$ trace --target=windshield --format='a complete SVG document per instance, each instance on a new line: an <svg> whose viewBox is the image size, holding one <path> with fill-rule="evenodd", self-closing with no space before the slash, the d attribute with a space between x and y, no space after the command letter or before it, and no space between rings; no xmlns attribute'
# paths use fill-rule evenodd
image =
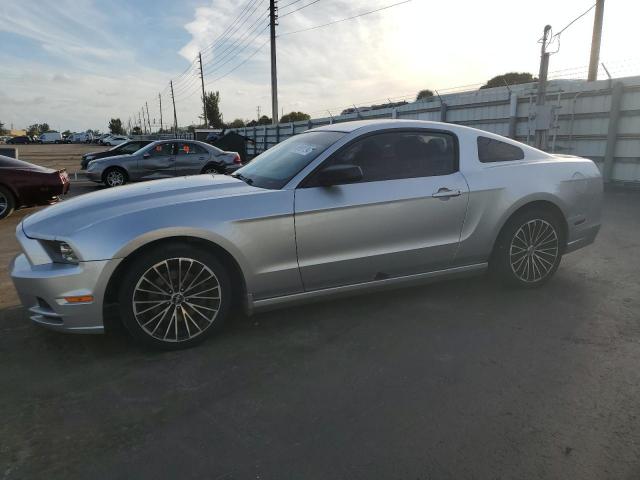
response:
<svg viewBox="0 0 640 480"><path fill-rule="evenodd" d="M236 171L233 175L256 187L271 189L279 189L288 183L291 179L329 147L346 134L341 132L317 131L305 133L292 137L278 144L259 155L247 165Z"/></svg>

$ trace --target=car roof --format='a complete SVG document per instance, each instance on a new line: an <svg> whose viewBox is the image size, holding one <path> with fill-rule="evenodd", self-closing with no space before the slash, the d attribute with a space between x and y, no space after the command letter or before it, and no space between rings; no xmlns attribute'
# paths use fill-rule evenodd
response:
<svg viewBox="0 0 640 480"><path fill-rule="evenodd" d="M429 128L440 129L445 128L450 129L465 128L461 126L449 123L432 121L401 119L372 119L370 120L360 120L336 123L314 128L309 131L333 131L349 133L361 129L374 129L395 128L403 125L409 127Z"/></svg>

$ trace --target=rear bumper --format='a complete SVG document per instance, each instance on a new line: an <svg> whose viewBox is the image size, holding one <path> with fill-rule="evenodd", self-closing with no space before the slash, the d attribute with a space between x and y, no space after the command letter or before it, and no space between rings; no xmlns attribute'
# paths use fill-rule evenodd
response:
<svg viewBox="0 0 640 480"><path fill-rule="evenodd" d="M31 321L48 329L72 333L100 333L104 332L103 317L103 301L107 282L120 260L82 262L77 265L71 265L50 263L38 265L31 264L26 255L22 254L14 259L10 267L12 279L22 304L29 311ZM63 297L93 295L93 301L85 303L67 303Z"/></svg>
<svg viewBox="0 0 640 480"><path fill-rule="evenodd" d="M239 164L231 164L233 165L229 165L225 166L225 173L228 174L232 173L239 169L243 167L245 165Z"/></svg>

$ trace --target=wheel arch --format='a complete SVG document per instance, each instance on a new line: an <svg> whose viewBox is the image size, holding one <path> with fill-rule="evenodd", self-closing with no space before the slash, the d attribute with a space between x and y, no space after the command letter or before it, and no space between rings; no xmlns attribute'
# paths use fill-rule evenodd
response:
<svg viewBox="0 0 640 480"><path fill-rule="evenodd" d="M125 180L128 181L130 180L130 176L128 170L122 166L117 164L115 165L106 166L102 174L102 182L105 183L107 173L112 170L119 170L123 172L125 176Z"/></svg>
<svg viewBox="0 0 640 480"><path fill-rule="evenodd" d="M558 218L563 229L563 237L566 243L568 236L568 224L566 216L563 210L560 206L558 202L548 198L542 199L528 199L514 206L503 218L499 228L493 240L491 255L494 252L500 238L507 225L509 224L510 220L524 212L529 210L540 209L550 212ZM561 247L565 248L566 244Z"/></svg>
<svg viewBox="0 0 640 480"><path fill-rule="evenodd" d="M201 170L201 173L204 173L205 170L210 167L214 167L219 173L224 173L224 164L213 160L210 160L205 163Z"/></svg>
<svg viewBox="0 0 640 480"><path fill-rule="evenodd" d="M20 196L18 190L13 186L8 183L4 183L0 182L0 187L2 187L11 193L15 202L15 206L17 207L21 205L19 201Z"/></svg>
<svg viewBox="0 0 640 480"><path fill-rule="evenodd" d="M232 299L233 305L243 301L246 297L247 288L245 275L237 259L226 249L217 243L205 238L185 235L171 236L155 239L141 245L128 253L119 264L108 280L105 292L103 310L109 305L117 302L118 291L118 287L128 267L145 252L152 248L158 248L165 244L179 242L187 244L197 248L203 248L213 252L228 270L231 280L234 294Z"/></svg>

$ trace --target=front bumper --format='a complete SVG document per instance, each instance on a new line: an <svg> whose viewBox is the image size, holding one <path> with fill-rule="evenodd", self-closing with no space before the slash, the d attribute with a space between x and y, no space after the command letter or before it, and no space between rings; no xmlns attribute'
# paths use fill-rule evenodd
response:
<svg viewBox="0 0 640 480"><path fill-rule="evenodd" d="M81 262L76 265L50 263L42 264L32 264L24 253L14 259L10 267L12 279L21 301L31 314L30 319L35 323L54 330L75 333L100 333L104 332L103 315L103 302L107 282L120 260ZM67 303L63 297L93 295L93 301L85 303Z"/></svg>
<svg viewBox="0 0 640 480"><path fill-rule="evenodd" d="M98 183L102 183L102 175L103 171L101 170L98 170L94 171L87 171L86 174L87 178L92 181Z"/></svg>

